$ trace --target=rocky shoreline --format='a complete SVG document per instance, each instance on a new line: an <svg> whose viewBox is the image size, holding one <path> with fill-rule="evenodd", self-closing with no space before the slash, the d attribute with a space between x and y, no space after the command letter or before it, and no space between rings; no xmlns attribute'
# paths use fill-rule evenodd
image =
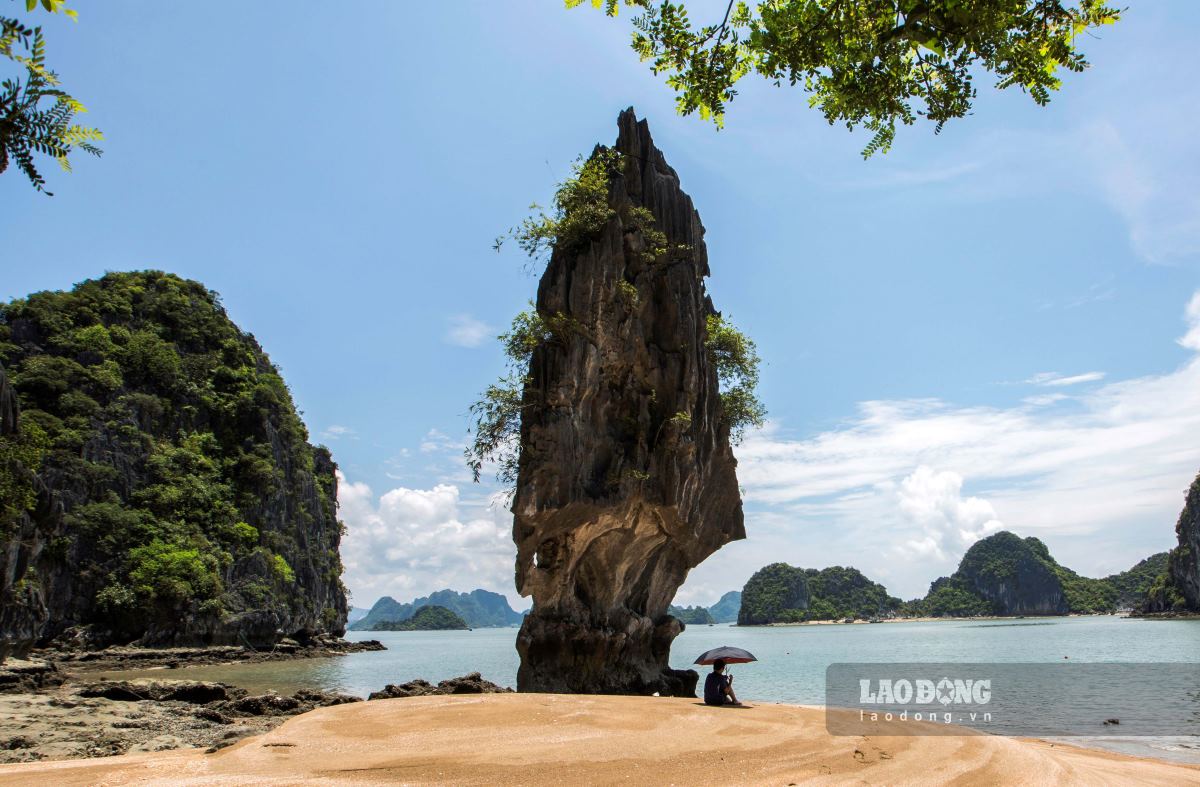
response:
<svg viewBox="0 0 1200 787"><path fill-rule="evenodd" d="M178 680L111 681L67 672L46 661L10 661L0 666L0 679L7 688L0 696L0 763L96 757L197 747L213 752L247 737L270 731L291 717L322 707L365 701L360 697L331 692L301 690L289 696L271 692L253 696L244 689L224 683ZM429 695L500 693L513 691L483 679L478 672L433 684L418 679L371 693L370 700Z"/></svg>
<svg viewBox="0 0 1200 787"><path fill-rule="evenodd" d="M286 638L282 639L271 648L255 648L248 646L210 646L153 648L133 646L113 646L102 649L72 648L51 648L32 651L31 658L60 665L72 671L88 671L158 667L174 668L184 666L235 663L248 663L291 659L333 657L352 653L385 650L385 646L377 640L350 641L325 635L304 643Z"/></svg>

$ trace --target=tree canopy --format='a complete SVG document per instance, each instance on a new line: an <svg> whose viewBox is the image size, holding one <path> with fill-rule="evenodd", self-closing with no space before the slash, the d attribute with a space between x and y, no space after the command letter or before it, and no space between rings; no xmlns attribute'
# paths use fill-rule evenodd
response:
<svg viewBox="0 0 1200 787"><path fill-rule="evenodd" d="M102 152L94 143L104 139L99 130L72 122L77 114L86 112L86 108L62 88L58 76L46 65L46 44L40 26L30 26L15 18L0 16L0 56L15 65L18 75L5 78L0 84L0 173L5 172L11 162L27 177L36 190L52 195L45 188L46 182L35 161L35 154L53 157L65 171L70 171L69 155L78 150L99 156ZM75 20L76 12L66 7L66 0L24 0L27 13L39 8L52 13L61 12Z"/></svg>
<svg viewBox="0 0 1200 787"><path fill-rule="evenodd" d="M922 116L940 130L947 121L968 115L976 95L975 78L985 72L994 76L997 89L1018 87L1040 105L1048 103L1051 92L1061 87L1061 71L1081 72L1089 66L1078 46L1083 33L1118 21L1121 11L1100 0L764 0L755 4L730 0L720 21L698 26L691 21L686 4L669 0L624 0L623 5L641 9L633 21L632 49L675 91L680 114L696 113L720 126L738 81L752 72L778 85L800 86L830 124L842 123L852 130L860 126L873 134L863 156L890 149L898 124L911 125ZM616 0L589 0L592 6L616 17L621 4ZM584 0L564 0L568 9L584 4Z"/></svg>

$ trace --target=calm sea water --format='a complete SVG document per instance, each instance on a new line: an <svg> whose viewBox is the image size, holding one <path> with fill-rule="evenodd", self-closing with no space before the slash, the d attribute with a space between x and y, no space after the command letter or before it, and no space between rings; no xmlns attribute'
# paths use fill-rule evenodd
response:
<svg viewBox="0 0 1200 787"><path fill-rule="evenodd" d="M731 667L740 699L817 705L824 704L825 670L833 662L1058 662L1065 658L1077 662L1196 662L1200 657L1200 620L1152 620L1097 616L993 621L954 621L740 628L732 625L690 626L674 641L672 666L684 667L703 651L721 645L735 645L752 651L760 661ZM270 690L290 692L302 687L339 691L363 696L386 685L420 677L433 682L475 671L501 685L515 685L518 660L514 645L516 629L479 629L471 631L417 632L348 632L349 639L380 639L389 650L332 658L241 665L188 667L170 671L170 677L231 682L255 692ZM1200 761L1200 742L1192 749L1193 740L1104 739L1093 742L1073 738L1072 742L1189 761ZM110 677L166 677L162 671L106 672Z"/></svg>

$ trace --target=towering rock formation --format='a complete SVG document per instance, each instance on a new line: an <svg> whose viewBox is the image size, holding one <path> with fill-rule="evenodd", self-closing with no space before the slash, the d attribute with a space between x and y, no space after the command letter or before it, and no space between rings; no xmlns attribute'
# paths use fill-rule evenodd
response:
<svg viewBox="0 0 1200 787"><path fill-rule="evenodd" d="M1187 493L1184 507L1175 526L1179 545L1169 553L1166 573L1153 585L1142 611L1155 613L1168 612L1200 612L1200 474L1191 485Z"/></svg>
<svg viewBox="0 0 1200 787"><path fill-rule="evenodd" d="M697 673L668 669L669 646L683 626L666 611L688 571L726 543L744 537L743 515L728 427L722 415L716 370L705 352L706 318L715 312L703 283L709 271L700 218L641 120L629 108L618 117L620 169L610 175L609 205L617 214L582 248L555 251L537 289L537 311L571 327L534 350L525 391L518 484L513 504L517 589L533 598L533 608L520 629L518 686L521 691L693 694ZM649 209L672 254L648 255L652 230L636 219L637 208Z"/></svg>

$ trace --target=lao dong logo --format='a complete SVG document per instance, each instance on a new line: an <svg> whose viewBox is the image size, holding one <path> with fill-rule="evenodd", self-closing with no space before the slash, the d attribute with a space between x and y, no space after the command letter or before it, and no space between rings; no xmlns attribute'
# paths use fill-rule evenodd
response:
<svg viewBox="0 0 1200 787"><path fill-rule="evenodd" d="M881 679L877 680L859 679L860 694L859 703L865 705L930 705L936 702L946 706L953 704L988 704L991 699L991 679L952 679L944 677L936 682L929 679Z"/></svg>

